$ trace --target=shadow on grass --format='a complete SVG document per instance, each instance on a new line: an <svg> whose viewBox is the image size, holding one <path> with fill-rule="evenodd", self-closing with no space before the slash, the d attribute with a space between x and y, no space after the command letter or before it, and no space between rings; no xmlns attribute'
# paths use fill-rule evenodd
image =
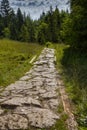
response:
<svg viewBox="0 0 87 130"><path fill-rule="evenodd" d="M61 61L63 68L63 73L64 71L63 75L66 86L67 91L71 99L72 100L76 107L76 109L75 113L77 120L80 125L85 126L84 122L81 121L82 117L85 117L83 118L84 120L87 115L87 104L86 106L87 102L87 51L85 50L79 49L79 50L71 48L66 48L65 50L64 48L64 53L63 57Z"/></svg>
<svg viewBox="0 0 87 130"><path fill-rule="evenodd" d="M80 88L81 89L86 88L87 82L87 52L84 52L84 50L76 50L72 48L66 48L68 49L64 49L64 53L63 57L61 61L62 65L63 65L64 71L66 75L69 79L69 80L73 80L75 84L77 84Z"/></svg>

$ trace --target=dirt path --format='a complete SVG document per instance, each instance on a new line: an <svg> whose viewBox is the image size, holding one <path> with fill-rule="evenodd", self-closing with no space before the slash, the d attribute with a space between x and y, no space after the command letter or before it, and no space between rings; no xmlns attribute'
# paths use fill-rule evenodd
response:
<svg viewBox="0 0 87 130"><path fill-rule="evenodd" d="M65 113L69 116L68 117L67 122L68 130L78 130L77 126L78 128L78 126L72 111L72 107L68 96L65 90L64 84L63 84L62 80L59 79L58 81L59 85L59 88L60 92L63 105Z"/></svg>

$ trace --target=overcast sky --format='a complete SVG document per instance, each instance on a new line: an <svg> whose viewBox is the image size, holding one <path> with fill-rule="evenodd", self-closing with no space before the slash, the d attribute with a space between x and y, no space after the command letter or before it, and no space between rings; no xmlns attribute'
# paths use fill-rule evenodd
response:
<svg viewBox="0 0 87 130"><path fill-rule="evenodd" d="M31 18L33 19L37 19L41 16L40 15L43 11L46 12L49 10L50 6L54 7L52 8L55 9L56 5L59 9L60 10L65 10L69 9L69 7L68 0L9 0L10 3L14 10L16 11L18 7L22 10L20 11L27 13L25 14L30 14Z"/></svg>

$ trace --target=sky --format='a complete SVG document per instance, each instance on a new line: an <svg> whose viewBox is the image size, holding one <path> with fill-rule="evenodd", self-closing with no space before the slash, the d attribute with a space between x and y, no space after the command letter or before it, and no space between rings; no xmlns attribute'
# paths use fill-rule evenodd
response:
<svg viewBox="0 0 87 130"><path fill-rule="evenodd" d="M60 10L65 10L69 9L69 4L68 0L9 0L11 6L16 12L18 8L20 8L23 14L25 11L26 14L30 14L31 18L34 19L34 20L39 18L43 11L46 12L50 9L50 6L52 6L54 10L56 7L56 5L59 9Z"/></svg>

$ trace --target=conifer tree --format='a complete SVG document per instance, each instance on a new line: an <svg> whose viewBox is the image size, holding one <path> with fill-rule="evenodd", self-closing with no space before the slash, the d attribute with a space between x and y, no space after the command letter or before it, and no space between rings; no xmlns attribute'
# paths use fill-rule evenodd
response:
<svg viewBox="0 0 87 130"><path fill-rule="evenodd" d="M11 8L8 0L3 0L1 1L0 12L3 17L9 16L11 14L12 10L12 8Z"/></svg>
<svg viewBox="0 0 87 130"><path fill-rule="evenodd" d="M17 29L16 27L17 31L18 34L17 35L17 40L21 40L20 39L21 28L24 22L22 13L20 9L21 8L18 8L16 16L17 24L16 23Z"/></svg>
<svg viewBox="0 0 87 130"><path fill-rule="evenodd" d="M10 38L14 40L17 40L18 35L17 26L17 19L15 14L13 10L12 13L12 14L9 27L10 29Z"/></svg>
<svg viewBox="0 0 87 130"><path fill-rule="evenodd" d="M27 42L29 41L29 35L27 27L23 24L21 30L20 36L20 40L24 42L24 41Z"/></svg>
<svg viewBox="0 0 87 130"><path fill-rule="evenodd" d="M47 24L43 22L44 23L41 23L39 27L38 34L37 38L39 43L41 44L45 44L46 40L47 42L47 37L48 25Z"/></svg>
<svg viewBox="0 0 87 130"><path fill-rule="evenodd" d="M76 48L87 48L87 0L71 0L71 12L72 26L71 25L72 29L72 41L71 45Z"/></svg>
<svg viewBox="0 0 87 130"><path fill-rule="evenodd" d="M11 8L8 0L2 0L1 2L0 9L0 13L4 20L4 26L7 27L9 23L11 14L12 12L12 8Z"/></svg>

